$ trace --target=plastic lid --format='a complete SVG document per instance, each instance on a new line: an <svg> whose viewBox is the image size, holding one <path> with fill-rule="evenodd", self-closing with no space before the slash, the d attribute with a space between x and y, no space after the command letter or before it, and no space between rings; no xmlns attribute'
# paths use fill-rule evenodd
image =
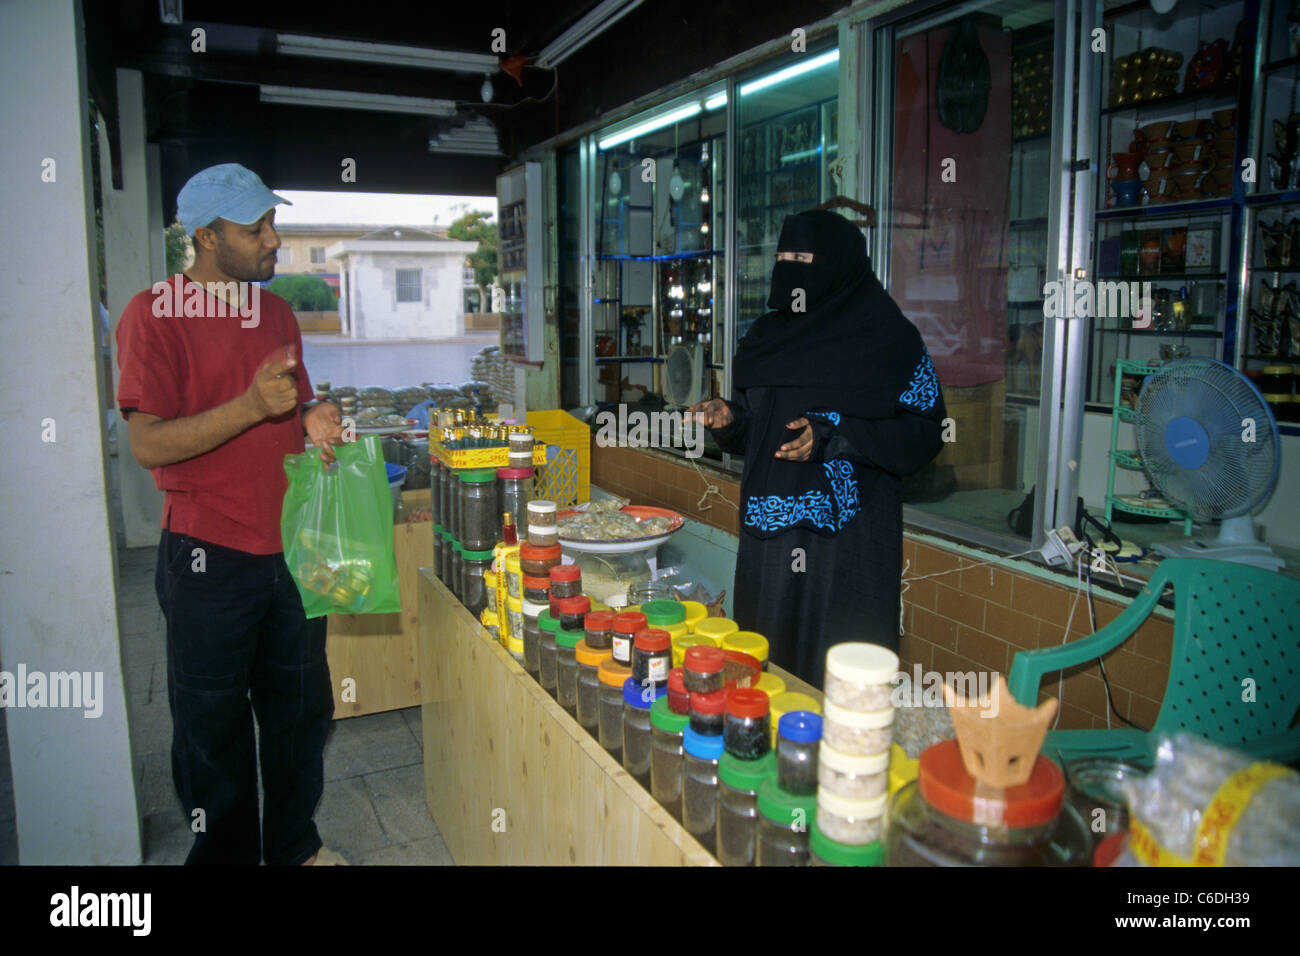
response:
<svg viewBox="0 0 1300 956"><path fill-rule="evenodd" d="M837 644L828 649L826 660L826 672L834 675L839 679L854 684L888 684L899 670L899 659L896 653L880 645L854 642Z"/></svg>
<svg viewBox="0 0 1300 956"><path fill-rule="evenodd" d="M555 639L557 646L562 646L568 648L576 648L577 643L582 640L582 632L578 631L568 631L561 629L556 632Z"/></svg>
<svg viewBox="0 0 1300 956"><path fill-rule="evenodd" d="M819 807L833 814L857 820L870 819L882 816L885 812L889 796L886 792L865 800L853 800L824 790L819 788L816 798Z"/></svg>
<svg viewBox="0 0 1300 956"><path fill-rule="evenodd" d="M521 612L527 617L539 619L542 613L549 613L549 604L544 604L531 602L525 599L521 599Z"/></svg>
<svg viewBox="0 0 1300 956"><path fill-rule="evenodd" d="M524 646L522 637L509 636L507 640L507 649L513 653L519 655L524 654Z"/></svg>
<svg viewBox="0 0 1300 956"><path fill-rule="evenodd" d="M696 622L693 633L700 636L714 637L719 643L723 637L740 629L737 623L729 619L718 617L707 617Z"/></svg>
<svg viewBox="0 0 1300 956"><path fill-rule="evenodd" d="M867 756L849 755L830 747L823 741L819 749L819 763L842 773L858 776L886 772L890 765L891 755L889 750Z"/></svg>
<svg viewBox="0 0 1300 956"><path fill-rule="evenodd" d="M484 469L472 469L461 472L460 476L461 482L468 483L481 484L495 481L497 477L497 473L495 469L486 468Z"/></svg>
<svg viewBox="0 0 1300 956"><path fill-rule="evenodd" d="M769 648L769 643L766 637L756 632L748 631L735 631L723 637L722 646L724 650L734 650L751 655L761 663L768 658Z"/></svg>
<svg viewBox="0 0 1300 956"><path fill-rule="evenodd" d="M534 469L530 467L504 467L497 469L496 473L498 478L505 479L524 479L534 477Z"/></svg>
<svg viewBox="0 0 1300 956"><path fill-rule="evenodd" d="M690 692L690 705L693 712L711 715L724 713L726 707L727 691L724 689L709 693Z"/></svg>
<svg viewBox="0 0 1300 956"><path fill-rule="evenodd" d="M657 697L651 708L651 725L669 734L681 734L689 723L689 715L675 713L669 708L667 696Z"/></svg>
<svg viewBox="0 0 1300 956"><path fill-rule="evenodd" d="M799 710L817 713L821 713L821 707L817 700L810 696L799 692L788 691L773 696L770 701L771 711L776 718L786 713Z"/></svg>
<svg viewBox="0 0 1300 956"><path fill-rule="evenodd" d="M545 577L526 575L522 575L522 581L523 587L535 590L549 590L550 582L549 577Z"/></svg>
<svg viewBox="0 0 1300 956"><path fill-rule="evenodd" d="M783 679L774 674L768 673L761 674L757 683L753 685L755 688L768 694L770 698L785 692L786 688L786 684Z"/></svg>
<svg viewBox="0 0 1300 956"><path fill-rule="evenodd" d="M806 831L814 819L818 795L796 795L788 793L779 787L777 778L772 777L763 781L758 788L757 801L759 812L778 826L787 827L802 826Z"/></svg>
<svg viewBox="0 0 1300 956"><path fill-rule="evenodd" d="M725 749L722 735L709 736L699 734L687 725L683 731L683 749L691 755L699 759L710 760L719 760Z"/></svg>
<svg viewBox="0 0 1300 956"><path fill-rule="evenodd" d="M820 859L829 864L840 866L882 866L884 861L884 842L877 841L861 846L851 846L833 841L821 833L814 820L809 830L810 836L810 849Z"/></svg>
<svg viewBox="0 0 1300 956"><path fill-rule="evenodd" d="M613 611L593 610L586 615L584 619L584 625L587 630L599 632L604 632L609 630L616 615Z"/></svg>
<svg viewBox="0 0 1300 956"><path fill-rule="evenodd" d="M506 601L507 611L522 612L522 602L520 598L507 595Z"/></svg>
<svg viewBox="0 0 1300 956"><path fill-rule="evenodd" d="M956 740L945 740L926 749L920 757L918 790L928 804L950 817L983 826L1032 827L1051 822L1059 812L1064 792L1064 775L1054 760L1038 755L1028 783L1003 790L1001 800L984 789L977 795L977 780L966 773Z"/></svg>
<svg viewBox="0 0 1300 956"><path fill-rule="evenodd" d="M666 698L667 690L666 685L662 683L647 682L643 685L633 677L628 677L624 684L624 703L639 709L650 710L654 701L662 697Z"/></svg>
<svg viewBox="0 0 1300 956"><path fill-rule="evenodd" d="M516 551L507 555L505 559L506 571L517 574L521 574L521 560L518 552Z"/></svg>
<svg viewBox="0 0 1300 956"><path fill-rule="evenodd" d="M562 564L552 567L549 571L549 576L551 581L571 582L580 580L581 576L581 568L576 564Z"/></svg>
<svg viewBox="0 0 1300 956"><path fill-rule="evenodd" d="M685 622L693 629L695 623L700 620L708 616L708 609L703 603L695 601L682 601L681 603L685 613Z"/></svg>
<svg viewBox="0 0 1300 956"><path fill-rule="evenodd" d="M488 569L483 572L484 585L490 588L495 588L498 583L498 577L495 571Z"/></svg>
<svg viewBox="0 0 1300 956"><path fill-rule="evenodd" d="M616 615L611 622L611 629L619 633L634 635L647 627L647 622L644 614L637 612L625 612Z"/></svg>
<svg viewBox="0 0 1300 956"><path fill-rule="evenodd" d="M684 695L687 693L684 682L684 670L680 667L675 667L670 669L668 677L667 685L670 691Z"/></svg>
<svg viewBox="0 0 1300 956"><path fill-rule="evenodd" d="M541 630L553 633L560 631L560 623L559 619L553 616L548 609L541 612L538 616L538 624Z"/></svg>
<svg viewBox="0 0 1300 956"><path fill-rule="evenodd" d="M807 711L792 711L781 716L778 723L778 733L780 737L795 743L812 743L820 740L822 736L822 718L817 714ZM887 751L884 755L887 763L888 756Z"/></svg>
<svg viewBox="0 0 1300 956"><path fill-rule="evenodd" d="M647 628L637 633L634 639L634 647L645 652L669 651L671 644L670 636L666 631L656 628Z"/></svg>
<svg viewBox="0 0 1300 956"><path fill-rule="evenodd" d="M827 721L832 721L843 726L858 730L884 728L892 725L894 718L894 709L891 707L876 711L868 712L851 711L828 700L824 702L822 712Z"/></svg>
<svg viewBox="0 0 1300 956"><path fill-rule="evenodd" d="M598 678L600 683L611 687L622 688L625 683L631 676L631 668L614 661L611 656L602 659L598 666Z"/></svg>
<svg viewBox="0 0 1300 956"><path fill-rule="evenodd" d="M553 599L554 607L562 614L569 615L583 615L585 625L585 615L590 611L590 600L586 596L578 595L572 597Z"/></svg>
<svg viewBox="0 0 1300 956"><path fill-rule="evenodd" d="M490 549L478 550L480 551L468 550L463 550L463 558L467 561L490 561L493 557L493 551Z"/></svg>
<svg viewBox="0 0 1300 956"><path fill-rule="evenodd" d="M460 552L463 557L464 550L462 545L460 541L453 539L453 547L455 552Z"/></svg>
<svg viewBox="0 0 1300 956"><path fill-rule="evenodd" d="M575 657L578 663L590 666L598 667L602 661L612 657L612 649L594 649L585 643L585 639L579 639L575 645ZM558 632L557 637L557 644L560 635L566 632ZM568 632L575 635L577 632Z"/></svg>
<svg viewBox="0 0 1300 956"><path fill-rule="evenodd" d="M653 600L641 605L641 613L645 614L650 625L657 627L685 622L686 618L685 609L680 602L673 600Z"/></svg>
<svg viewBox="0 0 1300 956"><path fill-rule="evenodd" d="M709 645L695 645L686 648L683 660L683 668L701 674L714 674L722 672L725 666L726 659L725 652L719 648Z"/></svg>
<svg viewBox="0 0 1300 956"><path fill-rule="evenodd" d="M683 621L677 623L662 625L658 625L668 632L673 638L682 637L691 637L687 624ZM651 621L651 626L655 626Z"/></svg>
<svg viewBox="0 0 1300 956"><path fill-rule="evenodd" d="M556 502L544 499L535 499L527 503L527 513L530 515L537 515L541 517L550 516L554 516L557 512L557 507Z"/></svg>
<svg viewBox="0 0 1300 956"><path fill-rule="evenodd" d="M674 661L678 664L683 664L685 652L693 646L717 647L717 642L713 639L688 633L684 635L676 633L673 637L673 647Z"/></svg>
<svg viewBox="0 0 1300 956"><path fill-rule="evenodd" d="M748 719L759 719L769 715L769 698L764 692L751 688L733 690L726 698L726 712L732 716Z"/></svg>
<svg viewBox="0 0 1300 956"><path fill-rule="evenodd" d="M528 531L529 535L558 534L558 526L555 524L542 524L539 522L530 520L528 526Z"/></svg>
<svg viewBox="0 0 1300 956"><path fill-rule="evenodd" d="M484 608L480 615L480 622L485 626L495 626L499 625L499 617L496 611L486 608Z"/></svg>
<svg viewBox="0 0 1300 956"><path fill-rule="evenodd" d="M724 753L720 759L719 768L719 780L733 789L744 791L756 791L763 781L776 774L776 754L769 752L760 758L749 760L740 759L729 753Z"/></svg>
<svg viewBox="0 0 1300 956"><path fill-rule="evenodd" d="M543 547L536 546L526 542L521 544L519 553L521 560L525 560L537 562L561 558L562 553L560 544Z"/></svg>

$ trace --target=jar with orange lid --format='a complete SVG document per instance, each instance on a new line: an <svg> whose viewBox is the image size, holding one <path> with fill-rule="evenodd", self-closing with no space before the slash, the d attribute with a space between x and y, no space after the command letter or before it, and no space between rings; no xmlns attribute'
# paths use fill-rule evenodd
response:
<svg viewBox="0 0 1300 956"><path fill-rule="evenodd" d="M687 647L683 660L683 678L686 689L692 693L703 694L711 694L723 689L726 658L724 650L708 645Z"/></svg>
<svg viewBox="0 0 1300 956"><path fill-rule="evenodd" d="M560 564L562 557L562 550L559 544L546 547L541 547L534 545L530 542L521 543L519 553L521 570L524 574L535 577L549 579L550 569Z"/></svg>
<svg viewBox="0 0 1300 956"><path fill-rule="evenodd" d="M757 632L738 630L723 636L721 645L724 650L732 650L747 654L756 659L765 672L768 666L769 644L767 638Z"/></svg>
<svg viewBox="0 0 1300 956"><path fill-rule="evenodd" d="M653 683L663 688L667 681L670 668L670 638L666 631L651 627L638 632L634 639L632 658L632 673L638 684Z"/></svg>
<svg viewBox="0 0 1300 956"><path fill-rule="evenodd" d="M581 568L576 564L559 564L550 569L550 594L553 599L576 597L582 595Z"/></svg>
<svg viewBox="0 0 1300 956"><path fill-rule="evenodd" d="M639 612L624 612L615 616L611 623L611 646L613 658L617 663L630 667L632 648L636 634L648 627L645 615Z"/></svg>
<svg viewBox="0 0 1300 956"><path fill-rule="evenodd" d="M616 616L614 612L606 610L594 610L587 613L584 619L585 640L590 648L602 650L610 650L612 622Z"/></svg>
<svg viewBox="0 0 1300 956"><path fill-rule="evenodd" d="M579 723L595 736L598 730L599 700L599 666L604 661L610 659L610 651L606 649L597 649L589 647L584 640L580 640L575 647L574 651L577 668L577 683L576 716Z"/></svg>
<svg viewBox="0 0 1300 956"><path fill-rule="evenodd" d="M610 658L601 662L598 668L598 706L597 737L602 747L621 762L622 749L624 687L631 676L631 669Z"/></svg>
<svg viewBox="0 0 1300 956"><path fill-rule="evenodd" d="M535 604L545 604L549 606L550 599L549 588L549 578L526 575L522 577L523 599Z"/></svg>

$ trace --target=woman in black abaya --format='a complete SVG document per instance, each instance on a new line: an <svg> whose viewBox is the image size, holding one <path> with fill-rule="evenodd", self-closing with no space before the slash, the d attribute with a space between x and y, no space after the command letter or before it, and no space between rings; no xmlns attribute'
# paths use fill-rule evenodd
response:
<svg viewBox="0 0 1300 956"><path fill-rule="evenodd" d="M734 594L736 621L768 637L772 662L821 688L826 650L835 643L864 640L898 650L902 553L901 479L927 465L939 452L945 408L932 363L918 331L898 308L873 274L861 231L835 212L815 211L788 217L783 224L766 312L740 342L733 364L734 399L703 402L693 408L723 450L745 456L741 485L739 549Z"/></svg>

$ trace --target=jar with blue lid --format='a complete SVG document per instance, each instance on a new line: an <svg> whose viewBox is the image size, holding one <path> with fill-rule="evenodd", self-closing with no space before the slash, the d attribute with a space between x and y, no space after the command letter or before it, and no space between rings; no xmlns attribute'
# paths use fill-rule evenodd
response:
<svg viewBox="0 0 1300 956"><path fill-rule="evenodd" d="M779 786L788 793L796 795L808 795L816 792L818 784L818 755L822 733L822 721L819 715L806 711L794 711L782 715L778 723L777 768Z"/></svg>
<svg viewBox="0 0 1300 956"><path fill-rule="evenodd" d="M684 826L711 854L715 853L718 787L719 783L718 771L720 759L725 751L722 735L711 736L701 735L687 725L683 733L683 762L682 821Z"/></svg>
<svg viewBox="0 0 1300 956"><path fill-rule="evenodd" d="M624 769L649 791L650 785L652 745L651 708L655 700L667 694L666 684L642 683L633 676L627 679L623 688L623 743L622 762Z"/></svg>

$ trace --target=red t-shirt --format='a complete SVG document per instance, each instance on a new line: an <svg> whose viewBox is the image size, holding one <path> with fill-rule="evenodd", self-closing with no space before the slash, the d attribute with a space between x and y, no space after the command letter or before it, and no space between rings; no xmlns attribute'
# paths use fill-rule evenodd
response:
<svg viewBox="0 0 1300 956"><path fill-rule="evenodd" d="M302 359L301 333L287 301L262 289L255 319L233 314L224 302L204 290L200 301L194 282L179 274L166 283L166 292L142 291L128 302L116 331L120 374L117 402L122 411L136 410L170 420L196 415L225 403L245 392L261 364L277 349L292 345L300 362L295 368L301 402L311 401L313 393ZM253 554L274 554L282 551L280 517L287 481L283 467L284 456L305 450L300 407L282 416L263 421L207 453L188 460L152 469L155 483L166 494L162 524L170 530ZM186 299L192 312L202 302L202 316L184 315Z"/></svg>

